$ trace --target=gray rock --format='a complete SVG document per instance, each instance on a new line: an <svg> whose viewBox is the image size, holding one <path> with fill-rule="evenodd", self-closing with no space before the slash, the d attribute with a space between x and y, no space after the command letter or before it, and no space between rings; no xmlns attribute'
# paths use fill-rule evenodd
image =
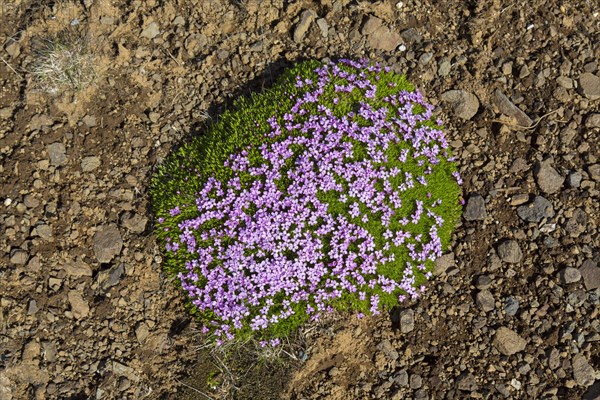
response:
<svg viewBox="0 0 600 400"><path fill-rule="evenodd" d="M393 377L394 382L399 386L402 387L407 387L409 384L409 376L407 371L403 369L403 370L398 371Z"/></svg>
<svg viewBox="0 0 600 400"><path fill-rule="evenodd" d="M590 259L588 259L582 263L582 266L578 269L583 279L585 287L587 291L594 290L600 288L600 267L597 266L597 263Z"/></svg>
<svg viewBox="0 0 600 400"><path fill-rule="evenodd" d="M583 400L600 400L600 380L598 380L591 386L590 386L583 396Z"/></svg>
<svg viewBox="0 0 600 400"><path fill-rule="evenodd" d="M140 322L142 323L139 323L135 330L136 337L137 339L140 343L144 343L149 335L149 329L148 325L144 322Z"/></svg>
<svg viewBox="0 0 600 400"><path fill-rule="evenodd" d="M147 26L142 32L140 36L144 38L150 39L154 38L160 34L160 28L158 23L154 21L147 25Z"/></svg>
<svg viewBox="0 0 600 400"><path fill-rule="evenodd" d="M569 187L574 188L579 188L581 184L582 178L582 173L577 171L570 173L567 177L566 182Z"/></svg>
<svg viewBox="0 0 600 400"><path fill-rule="evenodd" d="M361 29L361 34L367 36L367 43L371 48L378 49L385 51L394 51L402 42L402 37L396 32L394 32L384 25L382 20L373 16L369 16L364 23Z"/></svg>
<svg viewBox="0 0 600 400"><path fill-rule="evenodd" d="M141 233L145 231L148 220L147 218L139 214L135 214L131 217L123 219L123 225L129 230L134 233Z"/></svg>
<svg viewBox="0 0 600 400"><path fill-rule="evenodd" d="M532 125L533 121L519 108L511 102L509 98L502 93L499 89L496 89L494 93L492 94L491 99L501 113L515 120L517 124L521 126L528 127Z"/></svg>
<svg viewBox="0 0 600 400"><path fill-rule="evenodd" d="M105 291L107 291L112 287L117 285L122 277L125 271L123 262L116 266L107 271L103 271L99 276L99 280L101 288Z"/></svg>
<svg viewBox="0 0 600 400"><path fill-rule="evenodd" d="M574 356L572 360L573 376L578 385L585 387L591 386L594 382L596 378L596 374L594 369L583 354L579 353Z"/></svg>
<svg viewBox="0 0 600 400"><path fill-rule="evenodd" d="M573 211L573 216L566 221L565 229L571 236L578 237L581 233L585 232L587 225L587 215L583 209L578 208Z"/></svg>
<svg viewBox="0 0 600 400"><path fill-rule="evenodd" d="M502 261L509 263L518 263L522 260L523 254L518 244L515 240L509 240L501 243L498 247L498 254Z"/></svg>
<svg viewBox="0 0 600 400"><path fill-rule="evenodd" d="M470 392L478 390L478 385L473 374L467 372L463 372L456 380L457 388L462 391L468 391Z"/></svg>
<svg viewBox="0 0 600 400"><path fill-rule="evenodd" d="M444 59L439 62L438 68L438 72L437 70L438 75L444 77L449 75L451 70L451 64L449 60L445 59Z"/></svg>
<svg viewBox="0 0 600 400"><path fill-rule="evenodd" d="M49 225L43 224L39 224L41 225L37 225L33 230L32 233L34 236L38 236L46 240L50 239L53 235L52 229Z"/></svg>
<svg viewBox="0 0 600 400"><path fill-rule="evenodd" d="M82 122L89 128L91 128L97 126L97 121L95 116L89 115L87 115L82 118Z"/></svg>
<svg viewBox="0 0 600 400"><path fill-rule="evenodd" d="M449 253L443 255L437 259L436 258L434 269L434 274L438 276L443 274L450 268L454 267L455 265L454 253Z"/></svg>
<svg viewBox="0 0 600 400"><path fill-rule="evenodd" d="M451 90L442 94L441 99L449 104L455 114L460 118L466 120L470 120L477 112L479 108L479 100L474 94L461 90Z"/></svg>
<svg viewBox="0 0 600 400"><path fill-rule="evenodd" d="M504 304L504 309L507 315L511 316L515 316L517 313L519 309L519 304L520 306L518 299L517 299L513 297L509 297L505 299Z"/></svg>
<svg viewBox="0 0 600 400"><path fill-rule="evenodd" d="M565 177L561 175L552 167L550 162L548 160L539 164L538 168L536 172L536 180L540 189L544 192L548 194L552 194L558 192L561 188L565 180Z"/></svg>
<svg viewBox="0 0 600 400"><path fill-rule="evenodd" d="M32 315L36 314L39 310L39 308L35 299L32 299L29 301L27 313L28 315Z"/></svg>
<svg viewBox="0 0 600 400"><path fill-rule="evenodd" d="M312 22L313 22L317 15L313 10L304 10L301 15L299 23L296 26L293 33L293 40L297 43L301 43L303 40Z"/></svg>
<svg viewBox="0 0 600 400"><path fill-rule="evenodd" d="M588 72L587 72L580 75L579 80L579 85L581 93L589 99L591 100L595 100L600 98L600 77Z"/></svg>
<svg viewBox="0 0 600 400"><path fill-rule="evenodd" d="M495 309L495 302L493 294L488 290L482 290L476 294L476 303L484 312L488 312Z"/></svg>
<svg viewBox="0 0 600 400"><path fill-rule="evenodd" d="M83 172L89 172L93 171L98 168L101 164L100 158L95 156L88 156L90 157L85 157L81 162L81 167Z"/></svg>
<svg viewBox="0 0 600 400"><path fill-rule="evenodd" d="M575 268L569 267L568 267L559 272L559 276L562 283L567 284L578 282L581 278L582 276L579 270Z"/></svg>
<svg viewBox="0 0 600 400"><path fill-rule="evenodd" d="M420 389L422 386L422 378L420 375L416 374L412 374L410 377L409 381L410 383L410 388L414 390Z"/></svg>
<svg viewBox="0 0 600 400"><path fill-rule="evenodd" d="M64 144L59 142L55 142L47 146L47 149L49 156L51 164L55 166L61 166L66 164L67 158L66 153L66 149Z"/></svg>
<svg viewBox="0 0 600 400"><path fill-rule="evenodd" d="M369 16L362 25L361 32L362 35L369 35L374 33L383 27L383 22L382 20L378 18L373 16Z"/></svg>
<svg viewBox="0 0 600 400"><path fill-rule="evenodd" d="M470 196L465 207L463 214L464 218L468 221L483 220L487 217L487 214L485 206L485 202L482 196L478 194L475 194Z"/></svg>
<svg viewBox="0 0 600 400"><path fill-rule="evenodd" d="M413 331L414 329L414 311L410 309L406 310L404 310L400 312L400 329L402 333L409 333Z"/></svg>
<svg viewBox="0 0 600 400"><path fill-rule="evenodd" d="M422 42L422 35L414 28L408 28L400 33L400 35L405 42L409 44L418 43Z"/></svg>
<svg viewBox="0 0 600 400"><path fill-rule="evenodd" d="M496 348L504 355L509 356L515 354L524 350L527 344L526 340L520 337L517 333L510 329L505 327L500 327L496 332L493 342Z"/></svg>
<svg viewBox="0 0 600 400"><path fill-rule="evenodd" d="M83 298L80 292L72 290L68 294L68 299L71 306L71 310L73 314L73 316L77 319L85 318L89 315L90 309L88 304Z"/></svg>
<svg viewBox="0 0 600 400"><path fill-rule="evenodd" d="M489 289L492 285L492 280L490 276L488 275L482 275L477 278L475 285L477 289L484 290Z"/></svg>
<svg viewBox="0 0 600 400"><path fill-rule="evenodd" d="M541 196L536 196L533 201L529 204L520 206L517 209L517 213L519 217L525 221L530 222L540 222L544 218L552 218L555 214L552 204L548 200Z"/></svg>
<svg viewBox="0 0 600 400"><path fill-rule="evenodd" d="M389 340L385 339L384 338L377 346L377 348L385 354L387 358L394 361L398 359L399 358L399 354L398 353L394 348Z"/></svg>
<svg viewBox="0 0 600 400"><path fill-rule="evenodd" d="M96 257L100 263L109 263L115 256L119 255L123 246L123 241L116 225L111 224L103 227L94 235L93 242L93 246Z"/></svg>
<svg viewBox="0 0 600 400"><path fill-rule="evenodd" d="M128 378L128 379L132 381L137 382L140 380L140 375L136 374L134 369L130 367L113 360L112 363L112 371L115 375L120 376L124 376Z"/></svg>

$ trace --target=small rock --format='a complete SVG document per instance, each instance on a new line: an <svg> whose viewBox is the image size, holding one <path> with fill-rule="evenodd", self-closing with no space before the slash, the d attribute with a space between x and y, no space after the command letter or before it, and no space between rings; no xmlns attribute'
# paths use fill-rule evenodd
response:
<svg viewBox="0 0 600 400"><path fill-rule="evenodd" d="M522 260L523 254L518 244L515 240L509 240L501 243L498 247L498 254L502 261L509 263L518 263Z"/></svg>
<svg viewBox="0 0 600 400"><path fill-rule="evenodd" d="M597 182L600 182L600 164L592 164L594 165L590 165L587 167L588 171L589 174L592 179Z"/></svg>
<svg viewBox="0 0 600 400"><path fill-rule="evenodd" d="M41 225L37 225L33 230L32 233L34 236L38 236L45 240L52 238L53 234L52 229L49 225L43 224L39 224Z"/></svg>
<svg viewBox="0 0 600 400"><path fill-rule="evenodd" d="M47 362L55 362L57 358L57 347L54 343L46 341L42 342L42 346L44 358Z"/></svg>
<svg viewBox="0 0 600 400"><path fill-rule="evenodd" d="M97 126L97 121L95 116L89 115L87 115L82 118L82 122L89 128L91 128Z"/></svg>
<svg viewBox="0 0 600 400"><path fill-rule="evenodd" d="M394 361L398 359L399 358L399 354L398 353L394 348L389 340L385 339L384 340L380 342L377 346L377 348L385 354L387 358Z"/></svg>
<svg viewBox="0 0 600 400"><path fill-rule="evenodd" d="M412 374L410 377L409 381L410 383L410 388L414 390L420 389L422 386L422 378L420 375L416 374Z"/></svg>
<svg viewBox="0 0 600 400"><path fill-rule="evenodd" d="M474 375L470 373L465 372L460 375L456 380L457 384L457 388L462 391L468 391L470 392L478 390L478 386L475 379Z"/></svg>
<svg viewBox="0 0 600 400"><path fill-rule="evenodd" d="M515 354L524 350L527 344L526 340L520 337L517 333L510 329L505 327L500 327L496 332L494 339L494 344L497 349L504 355L509 356Z"/></svg>
<svg viewBox="0 0 600 400"><path fill-rule="evenodd" d="M39 310L37 303L35 299L32 299L29 301L27 313L28 315L32 315L36 314Z"/></svg>
<svg viewBox="0 0 600 400"><path fill-rule="evenodd" d="M150 39L154 38L160 34L160 30L159 25L157 22L151 22L142 32L140 36L144 38Z"/></svg>
<svg viewBox="0 0 600 400"><path fill-rule="evenodd" d="M373 16L369 16L364 23L361 29L361 34L364 35L369 35L374 33L383 27L383 22L382 20L378 18Z"/></svg>
<svg viewBox="0 0 600 400"><path fill-rule="evenodd" d="M476 303L484 312L488 312L494 310L495 306L495 302L494 298L492 294L489 290L482 290L476 294Z"/></svg>
<svg viewBox="0 0 600 400"><path fill-rule="evenodd" d="M552 194L558 192L561 188L565 180L565 178L556 171L551 165L549 161L545 161L540 164L536 172L536 178L538 185L542 191L548 194Z"/></svg>
<svg viewBox="0 0 600 400"><path fill-rule="evenodd" d="M373 16L369 16L361 28L361 34L367 36L367 42L370 47L386 51L394 51L402 42L402 37L397 33L392 31L384 25L382 20Z"/></svg>
<svg viewBox="0 0 600 400"><path fill-rule="evenodd" d="M507 315L511 316L515 316L517 314L519 307L519 302L516 298L512 297L507 297L504 303L504 309Z"/></svg>
<svg viewBox="0 0 600 400"><path fill-rule="evenodd" d="M82 294L76 291L72 290L68 294L68 299L71 306L71 310L75 318L78 319L84 318L88 316L90 309L88 303L83 299Z"/></svg>
<svg viewBox="0 0 600 400"><path fill-rule="evenodd" d="M568 267L559 272L559 276L562 283L567 284L578 282L581 278L582 276L579 270L575 268L569 267Z"/></svg>
<svg viewBox="0 0 600 400"><path fill-rule="evenodd" d="M579 80L579 85L581 93L586 96L590 100L595 100L600 98L600 77L588 72L587 72L580 75Z"/></svg>
<svg viewBox="0 0 600 400"><path fill-rule="evenodd" d="M588 115L585 122L585 126L588 128L599 128L600 126L600 113L593 113L589 115Z"/></svg>
<svg viewBox="0 0 600 400"><path fill-rule="evenodd" d="M325 18L321 18L316 20L316 22L319 29L323 38L327 38L328 36L329 30L329 26Z"/></svg>
<svg viewBox="0 0 600 400"><path fill-rule="evenodd" d="M528 202L529 200L529 195L527 194L516 194L510 199L510 203L512 206L516 206L521 205Z"/></svg>
<svg viewBox="0 0 600 400"><path fill-rule="evenodd" d="M115 375L119 376L123 376L127 377L130 381L138 382L140 379L139 375L136 374L133 368L127 366L118 362L113 360L112 363L112 370Z"/></svg>
<svg viewBox="0 0 600 400"><path fill-rule="evenodd" d="M22 356L21 356L23 361L32 361L40 357L41 353L41 348L40 343L33 339L28 342L24 345L22 352Z"/></svg>
<svg viewBox="0 0 600 400"><path fill-rule="evenodd" d="M566 182L569 187L574 188L579 188L583 177L581 172L576 171L571 173L567 176Z"/></svg>
<svg viewBox="0 0 600 400"><path fill-rule="evenodd" d="M439 76L444 77L449 75L451 70L451 64L449 60L445 59L441 60L438 66L438 70L437 72Z"/></svg>
<svg viewBox="0 0 600 400"><path fill-rule="evenodd" d="M29 259L29 255L26 251L18 249L17 250L13 250L11 253L10 261L12 264L19 265L25 265Z"/></svg>
<svg viewBox="0 0 600 400"><path fill-rule="evenodd" d="M68 275L76 277L87 276L92 276L93 274L91 267L83 261L68 261L61 267Z"/></svg>
<svg viewBox="0 0 600 400"><path fill-rule="evenodd" d="M310 27L311 24L317 15L314 11L310 10L304 10L301 15L300 20L293 32L293 38L296 43L301 43L303 40L305 35Z"/></svg>
<svg viewBox="0 0 600 400"><path fill-rule="evenodd" d="M14 111L14 107L10 106L8 107L0 108L0 119L5 120L6 120L10 119L13 115Z"/></svg>
<svg viewBox="0 0 600 400"><path fill-rule="evenodd" d="M470 196L464 210L463 214L464 218L468 221L483 220L487 217L487 214L485 206L485 202L482 196L478 194L475 194Z"/></svg>
<svg viewBox="0 0 600 400"><path fill-rule="evenodd" d="M55 166L61 166L66 164L67 158L66 153L66 149L64 144L59 142L55 142L47 146L47 149L49 156L51 164Z"/></svg>
<svg viewBox="0 0 600 400"><path fill-rule="evenodd" d="M418 43L422 42L422 35L414 28L408 28L400 33L400 35L405 42L409 44Z"/></svg>
<svg viewBox="0 0 600 400"><path fill-rule="evenodd" d="M565 230L572 236L577 237L585 231L587 226L587 214L580 208L578 208L573 211L573 216L566 221Z"/></svg>
<svg viewBox="0 0 600 400"><path fill-rule="evenodd" d="M131 217L123 220L123 225L129 230L134 233L141 233L145 231L148 220L147 218L138 214L135 214Z"/></svg>
<svg viewBox="0 0 600 400"><path fill-rule="evenodd" d="M53 123L53 119L49 116L45 114L37 114L33 116L29 122L29 126L30 130L34 131L42 129L42 128L51 126Z"/></svg>
<svg viewBox="0 0 600 400"><path fill-rule="evenodd" d="M477 112L479 108L479 100L474 94L461 90L451 90L442 94L441 99L449 104L455 114L460 118L466 120L470 120Z"/></svg>
<svg viewBox="0 0 600 400"><path fill-rule="evenodd" d="M518 216L525 221L530 222L540 222L544 218L552 218L555 214L552 204L548 200L541 196L536 196L532 203L518 207L517 212Z"/></svg>
<svg viewBox="0 0 600 400"><path fill-rule="evenodd" d="M93 246L96 257L100 263L109 263L115 256L119 255L123 246L123 241L116 225L112 224L103 227L93 236Z"/></svg>
<svg viewBox="0 0 600 400"><path fill-rule="evenodd" d="M99 276L99 280L101 288L105 291L108 291L111 287L115 286L119 283L121 278L125 271L123 262L118 265L114 267L107 271L103 271Z"/></svg>
<svg viewBox="0 0 600 400"><path fill-rule="evenodd" d="M524 127L528 127L532 125L533 121L519 108L515 105L498 89L496 89L492 96L492 102L494 103L501 113L515 120L517 124Z"/></svg>
<svg viewBox="0 0 600 400"><path fill-rule="evenodd" d="M512 164L509 170L509 172L514 173L516 174L529 169L530 167L528 161L523 158L519 157L519 158L515 159Z"/></svg>
<svg viewBox="0 0 600 400"><path fill-rule="evenodd" d="M404 310L400 312L400 329L402 333L409 333L413 331L414 329L414 311L410 309L408 310Z"/></svg>
<svg viewBox="0 0 600 400"><path fill-rule="evenodd" d="M583 400L600 400L600 379L599 379L591 386L588 389L584 394L583 396Z"/></svg>
<svg viewBox="0 0 600 400"><path fill-rule="evenodd" d="M140 322L142 323L139 323L135 330L136 337L137 339L140 343L144 343L149 335L149 329L148 325L144 322Z"/></svg>
<svg viewBox="0 0 600 400"><path fill-rule="evenodd" d="M402 387L407 387L409 384L409 376L407 371L403 369L403 370L398 371L393 377L394 382L399 386Z"/></svg>
<svg viewBox="0 0 600 400"><path fill-rule="evenodd" d="M489 289L492 285L492 280L490 276L488 275L482 275L477 278L475 285L479 290L485 290Z"/></svg>
<svg viewBox="0 0 600 400"><path fill-rule="evenodd" d="M93 171L98 168L101 164L100 158L95 156L88 156L90 157L85 157L81 162L81 167L83 172L89 172Z"/></svg>
<svg viewBox="0 0 600 400"><path fill-rule="evenodd" d="M585 287L587 291L594 290L600 288L600 267L597 266L597 263L590 259L588 259L582 263L582 266L578 269L583 279Z"/></svg>
<svg viewBox="0 0 600 400"><path fill-rule="evenodd" d="M434 274L438 276L443 274L450 268L455 266L454 253L449 253L443 255L437 259L436 258L434 269Z"/></svg>
<svg viewBox="0 0 600 400"><path fill-rule="evenodd" d="M594 369L583 354L579 353L574 356L572 360L573 376L578 385L585 387L591 386L594 382L596 378L596 373Z"/></svg>
<svg viewBox="0 0 600 400"><path fill-rule="evenodd" d="M11 41L5 48L5 51L12 57L10 58L15 58L19 56L20 55L20 51L21 49L19 43L15 41Z"/></svg>

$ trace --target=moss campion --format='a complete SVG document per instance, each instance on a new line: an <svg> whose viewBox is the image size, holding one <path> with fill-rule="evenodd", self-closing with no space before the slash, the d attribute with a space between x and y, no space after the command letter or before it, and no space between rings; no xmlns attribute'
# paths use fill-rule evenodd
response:
<svg viewBox="0 0 600 400"><path fill-rule="evenodd" d="M153 201L158 220L158 234L164 246L166 270L178 279L207 330L223 340L254 332L268 338L278 338L306 321L334 308L375 314L408 298L419 297L435 261L449 241L451 232L460 214L460 178L450 156L440 122L433 119L432 108L404 78L379 65L342 59L337 63L304 62L287 71L271 90L249 99L242 99L203 135L183 147L162 164L153 179Z"/></svg>

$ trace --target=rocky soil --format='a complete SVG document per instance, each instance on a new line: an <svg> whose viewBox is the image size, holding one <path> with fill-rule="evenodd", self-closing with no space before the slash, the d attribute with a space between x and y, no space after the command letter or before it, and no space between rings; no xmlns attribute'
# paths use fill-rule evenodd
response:
<svg viewBox="0 0 600 400"><path fill-rule="evenodd" d="M289 1L279 0L103 0L63 1L15 0L0 4L0 306L0 399L166 399L219 397L222 391L212 390L205 377L216 368L199 349L199 335L183 307L183 297L161 273L161 255L155 241L147 189L152 170L177 144L203 132L203 127L238 96L268 87L282 69L297 60L311 58L370 57L406 74L439 109L464 177L465 211L450 251L437 262L436 277L423 299L379 317L359 320L345 316L306 330L304 349L285 367L248 363L250 372L229 393L236 398L341 399L448 399L465 398L600 399L600 15L595 1L484 1L416 0L371 2L354 0ZM65 37L89 51L94 71L93 83L80 88L68 83L51 90L33 73L49 43Z"/></svg>

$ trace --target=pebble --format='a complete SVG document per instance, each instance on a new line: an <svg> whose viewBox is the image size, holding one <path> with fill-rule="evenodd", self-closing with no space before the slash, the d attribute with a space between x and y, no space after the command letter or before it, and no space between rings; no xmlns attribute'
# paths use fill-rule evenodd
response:
<svg viewBox="0 0 600 400"><path fill-rule="evenodd" d="M448 76L451 70L451 64L449 60L445 59L444 59L439 63L438 68L438 72L437 70L438 75L443 77Z"/></svg>
<svg viewBox="0 0 600 400"><path fill-rule="evenodd" d="M413 331L414 329L414 311L410 309L408 310L404 310L400 312L400 329L402 333L409 333Z"/></svg>
<svg viewBox="0 0 600 400"><path fill-rule="evenodd" d="M517 209L517 213L520 218L525 221L530 222L539 222L545 218L552 218L555 214L554 209L551 203L545 198L541 196L536 196L533 201L529 204L520 206Z"/></svg>
<svg viewBox="0 0 600 400"><path fill-rule="evenodd" d="M144 38L150 39L154 38L160 34L160 28L158 23L154 21L147 25L147 26L142 32L140 36Z"/></svg>
<svg viewBox="0 0 600 400"><path fill-rule="evenodd" d="M18 265L25 265L29 259L29 255L26 251L18 249L11 252L10 262L13 264Z"/></svg>
<svg viewBox="0 0 600 400"><path fill-rule="evenodd" d="M489 290L482 290L476 294L476 304L485 312L491 311L495 309L495 302L494 297Z"/></svg>
<svg viewBox="0 0 600 400"><path fill-rule="evenodd" d="M583 279L585 288L589 291L594 290L600 288L600 267L598 267L596 262L591 259L586 259L583 263L579 270L580 273Z"/></svg>
<svg viewBox="0 0 600 400"><path fill-rule="evenodd" d="M136 337L137 339L140 343L144 343L149 335L149 329L148 325L144 322L140 322L142 323L139 323L135 330Z"/></svg>
<svg viewBox="0 0 600 400"><path fill-rule="evenodd" d="M593 367L589 363L587 359L583 354L579 353L574 356L572 360L573 376L578 385L584 387L591 386L594 382L596 378L596 373Z"/></svg>
<svg viewBox="0 0 600 400"><path fill-rule="evenodd" d="M73 315L76 319L81 319L86 317L89 315L90 309L88 304L83 298L80 292L72 290L68 294L68 299L71 306L71 310Z"/></svg>
<svg viewBox="0 0 600 400"><path fill-rule="evenodd" d="M526 340L520 337L517 333L510 329L505 327L500 327L496 332L494 339L494 344L497 349L504 355L509 356L515 354L524 350L527 344Z"/></svg>
<svg viewBox="0 0 600 400"><path fill-rule="evenodd" d="M299 23L296 26L293 33L293 40L297 43L301 43L303 40L311 24L316 17L316 13L312 10L304 10L301 15Z"/></svg>
<svg viewBox="0 0 600 400"><path fill-rule="evenodd" d="M416 390L421 388L423 383L422 381L422 377L420 375L416 374L412 374L410 377L409 381L410 387L411 389Z"/></svg>
<svg viewBox="0 0 600 400"><path fill-rule="evenodd" d="M579 270L575 268L570 267L566 267L566 268L560 271L559 276L562 283L567 284L578 282L581 278L582 276Z"/></svg>
<svg viewBox="0 0 600 400"><path fill-rule="evenodd" d="M515 316L517 313L519 309L519 304L520 306L518 299L517 299L513 297L509 297L505 299L504 304L504 309L507 315L511 316Z"/></svg>
<svg viewBox="0 0 600 400"><path fill-rule="evenodd" d="M589 174L592 179L597 182L600 182L600 164L592 164L594 165L590 165L587 167L588 171Z"/></svg>
<svg viewBox="0 0 600 400"><path fill-rule="evenodd" d="M101 287L104 291L108 291L112 287L117 285L120 281L125 271L123 262L117 266L113 266L110 270L101 272L98 279Z"/></svg>
<svg viewBox="0 0 600 400"><path fill-rule="evenodd" d="M588 72L582 73L579 78L579 86L582 94L590 100L595 100L600 98L600 77Z"/></svg>
<svg viewBox="0 0 600 400"><path fill-rule="evenodd" d="M401 36L396 32L394 32L384 25L382 20L374 16L369 16L361 28L361 34L367 36L367 42L369 47L385 51L394 51L402 42Z"/></svg>
<svg viewBox="0 0 600 400"><path fill-rule="evenodd" d="M492 285L492 280L490 276L488 275L482 275L477 278L475 285L478 289L483 290L489 289Z"/></svg>
<svg viewBox="0 0 600 400"><path fill-rule="evenodd" d="M66 149L64 144L59 142L55 142L47 146L47 149L51 164L55 166L61 166L66 164L67 158L66 153Z"/></svg>
<svg viewBox="0 0 600 400"><path fill-rule="evenodd" d="M585 122L585 126L588 128L599 128L600 126L600 113L593 113L589 115L588 115Z"/></svg>
<svg viewBox="0 0 600 400"><path fill-rule="evenodd" d="M510 100L507 96L502 93L499 89L496 89L492 96L492 102L494 103L501 113L505 115L514 119L518 125L525 127L530 127L533 123L530 117L514 104Z"/></svg>
<svg viewBox="0 0 600 400"><path fill-rule="evenodd" d="M572 188L579 188L581 184L582 178L583 177L581 172L575 171L576 172L572 172L567 176L566 181L567 185Z"/></svg>
<svg viewBox="0 0 600 400"><path fill-rule="evenodd" d="M466 120L470 120L474 116L475 116L479 108L479 100L474 94L461 90L451 90L442 94L441 99L449 104L455 114L460 118Z"/></svg>
<svg viewBox="0 0 600 400"><path fill-rule="evenodd" d="M123 246L123 242L119 230L116 225L112 224L101 227L100 230L93 236L93 246L96 257L100 263L109 263L115 256L119 255Z"/></svg>
<svg viewBox="0 0 600 400"><path fill-rule="evenodd" d="M323 38L327 38L328 36L329 30L329 26L326 19L324 18L318 18L316 22L319 29Z"/></svg>
<svg viewBox="0 0 600 400"><path fill-rule="evenodd" d="M554 194L560 190L565 180L565 177L561 175L552 167L551 162L548 160L541 163L540 164L536 172L536 180L540 189L544 192L548 194Z"/></svg>
<svg viewBox="0 0 600 400"><path fill-rule="evenodd" d="M514 240L508 240L501 243L498 247L498 254L502 261L513 264L518 263L522 260L523 254L518 243Z"/></svg>
<svg viewBox="0 0 600 400"><path fill-rule="evenodd" d="M485 206L485 202L482 196L478 194L475 194L470 196L465 207L463 214L464 218L468 221L483 220L487 217L487 214Z"/></svg>
<svg viewBox="0 0 600 400"><path fill-rule="evenodd" d="M407 387L409 384L409 376L408 372L404 369L403 369L399 371L393 376L394 383L395 382L398 386L403 387Z"/></svg>
<svg viewBox="0 0 600 400"><path fill-rule="evenodd" d="M145 231L148 220L147 218L139 214L135 214L129 218L123 219L123 226L133 233L142 233Z"/></svg>
<svg viewBox="0 0 600 400"><path fill-rule="evenodd" d="M75 277L88 276L92 277L93 273L91 267L83 261L69 261L60 267L69 275Z"/></svg>

